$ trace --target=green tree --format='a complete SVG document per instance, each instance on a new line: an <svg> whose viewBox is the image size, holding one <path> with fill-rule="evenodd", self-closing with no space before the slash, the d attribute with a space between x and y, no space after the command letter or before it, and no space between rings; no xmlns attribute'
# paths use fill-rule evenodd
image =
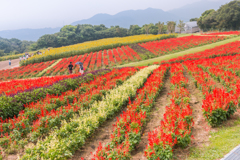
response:
<svg viewBox="0 0 240 160"><path fill-rule="evenodd" d="M158 27L152 23L151 23L149 24L148 25L149 28L148 33L150 34L157 35L158 33Z"/></svg>
<svg viewBox="0 0 240 160"><path fill-rule="evenodd" d="M157 22L159 23L156 23L157 28L158 26L158 34L162 34L164 29L164 22L160 23L162 22Z"/></svg>
<svg viewBox="0 0 240 160"><path fill-rule="evenodd" d="M199 18L192 18L191 17L190 22L194 21L198 21Z"/></svg>
<svg viewBox="0 0 240 160"><path fill-rule="evenodd" d="M4 50L0 50L0 57L4 56L5 54L4 55Z"/></svg>
<svg viewBox="0 0 240 160"><path fill-rule="evenodd" d="M240 29L240 1L238 0L234 0L225 5L222 5L217 11L216 19L218 23L218 28L221 29L232 29L236 30Z"/></svg>
<svg viewBox="0 0 240 160"><path fill-rule="evenodd" d="M3 50L5 54L6 53L10 53L14 51L14 50L18 52L22 53L26 51L30 51L29 50L30 45L34 43L35 42L29 41L22 41L18 39L14 38L10 39L2 38L0 36L0 50Z"/></svg>
<svg viewBox="0 0 240 160"><path fill-rule="evenodd" d="M197 23L199 27L203 30L216 29L218 24L217 20L216 19L217 15L217 11L216 11L213 9L209 10L207 10L203 13L202 14L200 18L198 19Z"/></svg>
<svg viewBox="0 0 240 160"><path fill-rule="evenodd" d="M168 33L174 33L176 24L176 22L172 21L168 21L167 23L167 27Z"/></svg>
<svg viewBox="0 0 240 160"><path fill-rule="evenodd" d="M198 20L198 22L197 22L199 27L204 30L215 29L221 29L219 30L227 29L231 29L235 30L240 29L240 0L235 0L223 5L216 11L212 9L211 10L207 10L204 12L203 12L201 16Z"/></svg>
<svg viewBox="0 0 240 160"><path fill-rule="evenodd" d="M116 35L120 37L126 36L127 34L127 29L119 27L120 26L115 26L116 30Z"/></svg>
<svg viewBox="0 0 240 160"><path fill-rule="evenodd" d="M83 25L79 25L73 26L71 25L67 25L62 28L61 28L60 32L53 34L49 35L45 35L39 38L37 42L37 45L32 46L32 48L36 48L38 49L50 47L58 47L65 46L78 43L83 43L81 42L96 40L104 38L119 37L127 36L128 34L128 30L124 28L122 28L118 26L113 26L110 28L105 27L103 24L99 25L81 24Z"/></svg>
<svg viewBox="0 0 240 160"><path fill-rule="evenodd" d="M180 32L181 33L184 29L185 23L181 20L179 20L179 22L177 26L179 28Z"/></svg>
<svg viewBox="0 0 240 160"><path fill-rule="evenodd" d="M142 34L141 27L140 27L137 25L131 25L129 31L129 35L138 35Z"/></svg>
<svg viewBox="0 0 240 160"><path fill-rule="evenodd" d="M146 33L148 36L149 32L149 29L150 31L151 25L149 24L145 24L143 27L145 31L145 35Z"/></svg>

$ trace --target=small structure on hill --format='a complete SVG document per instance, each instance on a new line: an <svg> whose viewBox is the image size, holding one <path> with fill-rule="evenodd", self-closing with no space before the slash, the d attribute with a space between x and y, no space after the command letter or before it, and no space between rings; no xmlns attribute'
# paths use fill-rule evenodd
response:
<svg viewBox="0 0 240 160"><path fill-rule="evenodd" d="M184 29L181 33L193 33L200 32L200 29L197 24L197 21L194 21L190 22L186 22L184 28ZM175 31L176 33L180 33L180 30L178 27L175 27Z"/></svg>

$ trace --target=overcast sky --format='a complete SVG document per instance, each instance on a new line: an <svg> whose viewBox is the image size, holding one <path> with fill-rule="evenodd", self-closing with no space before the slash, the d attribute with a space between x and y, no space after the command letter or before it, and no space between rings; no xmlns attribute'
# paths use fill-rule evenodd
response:
<svg viewBox="0 0 240 160"><path fill-rule="evenodd" d="M117 13L121 11L132 9L145 9L150 7L155 8L161 9L166 11L184 6L184 5L199 1L201 0L0 0L0 30L10 30L26 28L31 28L60 27L71 23L76 21L89 18L96 14L101 13L107 13L112 15ZM216 1L218 0L211 0Z"/></svg>

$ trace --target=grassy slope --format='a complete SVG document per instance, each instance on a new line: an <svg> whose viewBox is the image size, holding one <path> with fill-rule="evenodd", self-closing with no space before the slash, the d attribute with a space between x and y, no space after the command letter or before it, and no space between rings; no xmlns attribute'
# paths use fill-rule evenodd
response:
<svg viewBox="0 0 240 160"><path fill-rule="evenodd" d="M240 119L237 119L231 127L227 126L220 128L219 128L217 132L213 133L211 133L210 144L209 146L205 146L201 148L193 148L189 157L187 160L214 160L222 158L233 149L240 144L240 140L239 136L240 130Z"/></svg>
<svg viewBox="0 0 240 160"><path fill-rule="evenodd" d="M206 49L210 49L220 45L226 44L232 42L239 40L240 40L240 36L233 38L222 41L215 43L198 47L189 49L184 51L179 52L167 55L162 56L155 58L150 59L137 62L130 63L118 66L118 67L135 66L145 66L149 64L153 64L155 62L159 62L164 60L168 60L174 58L188 54L189 54L206 50ZM185 34L181 36L187 36L188 34L185 35Z"/></svg>

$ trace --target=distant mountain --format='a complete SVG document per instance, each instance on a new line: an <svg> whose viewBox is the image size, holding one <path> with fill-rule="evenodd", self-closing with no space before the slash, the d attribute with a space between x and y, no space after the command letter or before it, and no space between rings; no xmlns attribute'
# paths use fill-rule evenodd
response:
<svg viewBox="0 0 240 160"><path fill-rule="evenodd" d="M225 4L231 1L232 0L220 0L216 1L210 0L203 0L190 4L186 5L180 8L175 9L168 11L170 13L174 15L177 15L181 17L184 17L183 21L188 21L192 18L200 17L203 12L210 9L214 9L216 10L220 8L220 6Z"/></svg>
<svg viewBox="0 0 240 160"><path fill-rule="evenodd" d="M26 29L12 30L8 30L0 31L0 37L11 39L12 38L16 38L21 40L36 41L42 36L46 34L52 34L60 31L61 27L57 27L59 28L51 28L35 29Z"/></svg>
<svg viewBox="0 0 240 160"><path fill-rule="evenodd" d="M166 12L160 9L159 9L147 8L149 9L141 10L129 10L121 12L118 13L114 15L104 14L98 14L88 19L86 19L74 22L70 25L84 24L88 24L95 25L103 24L107 27L119 25L121 27L129 28L131 24L132 25L137 25L141 26L145 24L154 23L156 23L160 21L162 22L173 21L171 20L176 21L182 18L184 18L178 16L171 13Z"/></svg>
<svg viewBox="0 0 240 160"><path fill-rule="evenodd" d="M185 22L190 20L191 18L200 17L202 13L206 10L213 9L217 10L220 6L225 4L231 1L232 0L220 0L216 1L210 0L200 0L202 1L195 2L191 4L186 5L180 8L175 9L168 11L164 11L160 9L156 9L150 8L143 10L131 10L123 11L119 13L114 15L104 14L98 14L88 19L86 19L74 22L70 25L84 24L88 24L95 25L103 24L108 27L118 25L121 27L129 28L130 25L134 25L136 24L140 26L150 23L156 23L159 21L163 22L172 21L184 20Z"/></svg>

